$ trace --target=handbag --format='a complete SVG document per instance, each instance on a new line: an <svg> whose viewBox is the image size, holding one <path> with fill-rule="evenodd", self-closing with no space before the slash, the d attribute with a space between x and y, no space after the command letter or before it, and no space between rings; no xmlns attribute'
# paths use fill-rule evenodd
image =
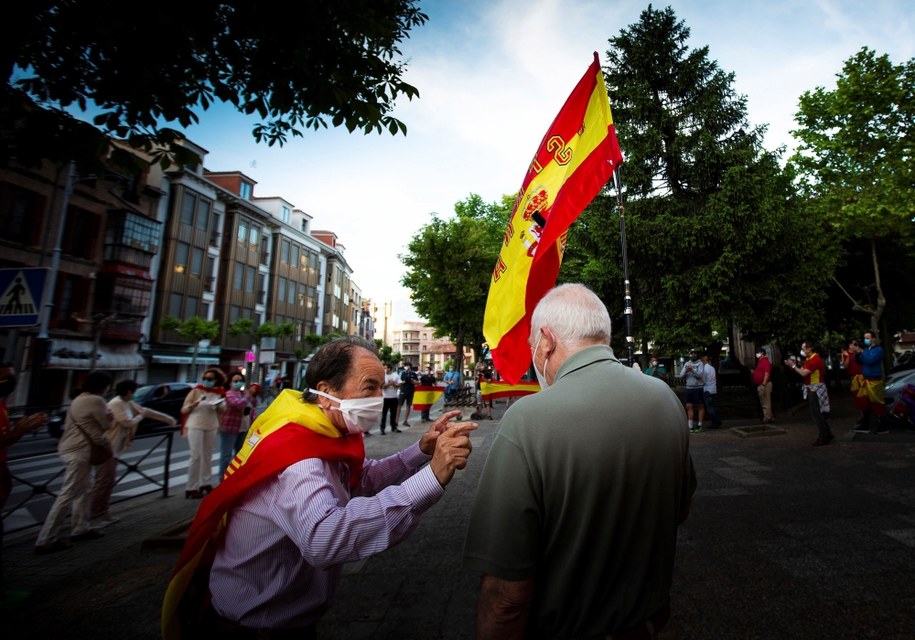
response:
<svg viewBox="0 0 915 640"><path fill-rule="evenodd" d="M77 424L73 424L79 429L90 445L90 461L91 465L96 466L105 463L113 457L113 451L110 445L99 445L90 437L82 427Z"/></svg>

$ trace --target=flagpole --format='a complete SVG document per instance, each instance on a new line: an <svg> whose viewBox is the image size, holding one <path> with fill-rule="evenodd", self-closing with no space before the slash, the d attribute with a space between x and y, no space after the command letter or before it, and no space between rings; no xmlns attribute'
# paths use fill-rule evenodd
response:
<svg viewBox="0 0 915 640"><path fill-rule="evenodd" d="M625 225L625 215L621 192L621 165L617 165L613 173L613 179L617 194L617 206L620 222L620 231L622 263L624 280L624 323L626 335L626 344L628 356L628 365L632 366L634 362L634 351L633 322L632 317L633 313L628 270L628 255Z"/></svg>

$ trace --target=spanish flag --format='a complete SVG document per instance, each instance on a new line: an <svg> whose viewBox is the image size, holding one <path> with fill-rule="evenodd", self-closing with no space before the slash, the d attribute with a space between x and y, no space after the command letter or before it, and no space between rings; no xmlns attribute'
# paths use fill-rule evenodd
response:
<svg viewBox="0 0 915 640"><path fill-rule="evenodd" d="M413 410L424 411L434 405L445 389L437 386L429 386L417 385L414 387Z"/></svg>
<svg viewBox="0 0 915 640"><path fill-rule="evenodd" d="M504 236L502 249L493 272L484 319L484 334L492 353L494 364L504 379L517 383L530 366L530 351L527 341L530 329L530 314L543 295L555 284L562 258L569 226L605 185L622 159L615 132L607 93L597 51L594 60L565 103L544 137L526 173Z"/></svg>
<svg viewBox="0 0 915 640"><path fill-rule="evenodd" d="M520 382L513 384L505 382L484 382L480 383L480 392L484 401L497 398L523 396L532 394L540 391L540 386L538 382Z"/></svg>
<svg viewBox="0 0 915 640"><path fill-rule="evenodd" d="M209 604L209 577L210 569L230 512L248 489L269 478L274 477L291 464L312 457L344 462L350 469L350 485L355 488L360 479L364 461L364 445L362 435L342 435L316 405L303 402L301 392L287 388L280 394L250 428L242 448L227 470L223 480L202 502L188 532L186 541L163 601L161 627L163 640L177 640L189 634L197 638L201 633L190 631L194 623L201 618Z"/></svg>

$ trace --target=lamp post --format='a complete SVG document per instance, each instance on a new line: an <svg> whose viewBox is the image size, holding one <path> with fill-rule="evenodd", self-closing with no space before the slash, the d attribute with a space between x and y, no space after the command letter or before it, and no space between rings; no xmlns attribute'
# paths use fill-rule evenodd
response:
<svg viewBox="0 0 915 640"><path fill-rule="evenodd" d="M620 175L621 165L617 165L613 173L613 179L617 194L617 205L620 222L620 230L621 250L624 284L624 321L628 359L628 366L632 366L634 362L633 310L628 269L628 253L625 226L625 217L621 191L621 179Z"/></svg>

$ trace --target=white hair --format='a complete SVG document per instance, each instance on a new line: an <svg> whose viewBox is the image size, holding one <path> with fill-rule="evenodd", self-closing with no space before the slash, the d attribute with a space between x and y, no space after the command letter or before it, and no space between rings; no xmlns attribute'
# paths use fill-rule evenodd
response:
<svg viewBox="0 0 915 640"><path fill-rule="evenodd" d="M566 348L575 348L583 344L602 344L609 345L612 331L611 320L604 304L592 291L582 284L576 283L569 283L558 286L547 292L534 309L531 320L531 333L535 333L544 327L550 329Z"/></svg>

